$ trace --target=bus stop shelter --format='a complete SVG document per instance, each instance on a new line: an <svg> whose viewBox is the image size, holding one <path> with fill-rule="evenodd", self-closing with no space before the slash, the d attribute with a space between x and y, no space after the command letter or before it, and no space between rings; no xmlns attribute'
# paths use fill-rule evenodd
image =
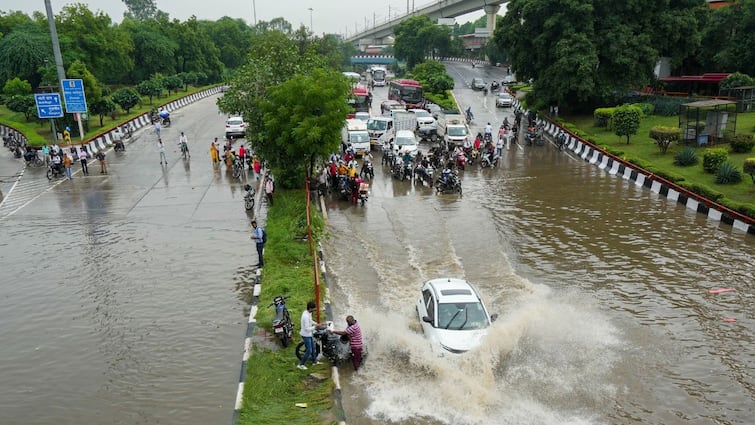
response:
<svg viewBox="0 0 755 425"><path fill-rule="evenodd" d="M711 99L688 103L680 105L679 124L684 144L691 144L697 146L714 144L734 136L736 128L737 108L737 102L717 99Z"/></svg>

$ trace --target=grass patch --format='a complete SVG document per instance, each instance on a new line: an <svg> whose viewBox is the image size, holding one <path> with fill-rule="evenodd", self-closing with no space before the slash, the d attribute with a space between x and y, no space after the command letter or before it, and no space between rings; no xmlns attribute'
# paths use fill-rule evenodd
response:
<svg viewBox="0 0 755 425"><path fill-rule="evenodd" d="M295 368L297 361L294 349L300 340L298 329L299 318L308 301L315 299L313 258L310 254L306 233L305 194L303 190L290 191L278 190L275 195L275 205L268 210L267 221L264 225L268 235L260 299L260 309L257 315L257 326L267 328L267 334L272 334L271 323L275 310L266 307L276 295L289 295L287 305L296 329L293 343L284 349L276 340L272 348L255 348L248 362L243 406L239 416L239 425L264 424L302 424L335 423L332 412L333 404L333 384L330 379L330 368L324 364L303 372ZM313 207L313 231L316 239L322 235L323 219ZM328 379L318 380L309 376L314 371ZM295 407L295 403L308 403L307 409ZM252 261L256 260L256 253L252 253ZM325 293L321 281L321 295ZM326 319L321 312L321 321Z"/></svg>
<svg viewBox="0 0 755 425"><path fill-rule="evenodd" d="M154 107L171 102L183 97L214 87L214 85L198 87L191 87L186 91L180 91L169 96L154 99L151 105L147 97L143 97L141 102L131 109L128 115L118 107L115 120L108 115L103 120L103 125L99 126L99 116L90 114L88 121L88 129L83 137L85 141L101 133L116 127L148 111ZM49 119L39 120L34 117L32 121L26 121L23 113L18 113L11 111L4 105L0 105L0 123L16 128L26 136L31 146L40 146L52 143L53 137ZM78 136L72 136L73 143L81 142ZM62 134L63 128L58 126L57 131ZM74 131L74 125L71 130Z"/></svg>
<svg viewBox="0 0 755 425"><path fill-rule="evenodd" d="M652 116L642 118L638 133L632 136L629 144L605 128L594 127L594 117L589 115L563 117L565 122L574 124L584 138L611 153L640 166L651 172L659 175L697 193L706 193L707 197L728 207L752 216L755 209L755 186L748 177L738 184L723 185L715 183L716 176L704 172L701 162L696 165L685 167L674 165L674 156L686 146L673 143L664 155L649 136L649 129L657 125L678 127L678 117ZM755 123L755 113L738 114L737 123L737 133L753 133L752 127ZM746 158L755 157L755 152L737 154L729 153L729 160L741 170ZM700 158L708 147L691 146ZM711 147L723 147L728 149L728 144L719 144Z"/></svg>

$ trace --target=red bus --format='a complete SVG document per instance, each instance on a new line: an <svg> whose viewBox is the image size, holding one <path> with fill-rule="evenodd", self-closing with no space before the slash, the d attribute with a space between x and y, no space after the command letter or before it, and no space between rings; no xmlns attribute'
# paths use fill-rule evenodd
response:
<svg viewBox="0 0 755 425"><path fill-rule="evenodd" d="M424 109L425 105L425 101L423 93L423 89L419 82L415 80L406 79L390 80L388 94L388 99L400 101L405 104L407 109L411 109L415 108Z"/></svg>
<svg viewBox="0 0 755 425"><path fill-rule="evenodd" d="M351 107L351 114L358 112L369 112L370 105L369 102L369 92L367 88L361 85L353 86L348 102Z"/></svg>

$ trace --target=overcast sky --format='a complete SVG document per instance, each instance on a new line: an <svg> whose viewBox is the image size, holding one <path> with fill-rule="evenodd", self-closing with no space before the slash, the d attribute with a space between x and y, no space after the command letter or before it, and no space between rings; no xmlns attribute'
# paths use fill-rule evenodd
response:
<svg viewBox="0 0 755 425"><path fill-rule="evenodd" d="M372 27L373 19L379 23L387 18L390 10L392 16L398 13L406 14L407 0L157 0L158 8L166 12L173 18L184 20L195 14L198 19L216 20L224 16L243 19L250 24L254 23L255 9L256 2L256 19L268 21L277 17L283 17L296 28L301 24L310 26L310 14L309 7L313 9L311 13L313 30L318 34L327 33L351 34L355 32L355 24L361 32L366 23ZM122 0L51 0L53 11L57 14L64 5L75 3L87 4L91 11L101 10L118 23L126 9ZM0 0L0 7L2 11L20 10L28 14L36 11L45 12L45 0ZM461 24L479 18L484 13L480 11L457 18L457 22ZM416 8L437 2L437 0L409 0Z"/></svg>

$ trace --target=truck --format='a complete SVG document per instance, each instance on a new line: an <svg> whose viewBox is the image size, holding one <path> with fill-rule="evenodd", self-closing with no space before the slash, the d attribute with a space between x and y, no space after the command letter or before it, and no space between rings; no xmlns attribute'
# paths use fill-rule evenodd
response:
<svg viewBox="0 0 755 425"><path fill-rule="evenodd" d="M439 137L443 137L444 141L450 146L461 145L469 138L469 129L466 123L465 117L457 111L444 111L437 114L437 132Z"/></svg>
<svg viewBox="0 0 755 425"><path fill-rule="evenodd" d="M351 148L356 156L361 156L370 151L370 139L367 127L367 123L359 119L346 119L342 134L342 140L347 149Z"/></svg>
<svg viewBox="0 0 755 425"><path fill-rule="evenodd" d="M393 129L393 118L386 116L376 116L370 118L367 122L367 128L369 133L370 141L370 145L375 145L381 143L379 141L385 132Z"/></svg>
<svg viewBox="0 0 755 425"><path fill-rule="evenodd" d="M415 114L402 110L392 110L390 114L392 118L393 122L392 128L385 131L382 136L378 139L378 143L382 145L388 144L394 140L396 136L396 132L402 130L408 130L414 132L417 127L417 120Z"/></svg>

